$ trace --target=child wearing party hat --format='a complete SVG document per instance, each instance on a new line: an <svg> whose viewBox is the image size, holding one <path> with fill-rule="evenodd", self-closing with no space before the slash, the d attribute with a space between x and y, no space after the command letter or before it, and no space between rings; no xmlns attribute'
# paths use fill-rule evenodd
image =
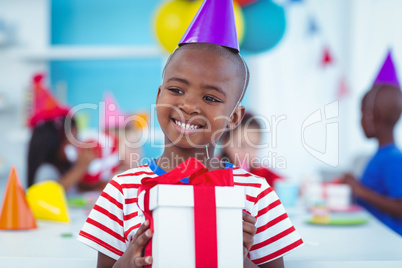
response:
<svg viewBox="0 0 402 268"><path fill-rule="evenodd" d="M245 212L243 216L243 249L244 267L283 267L282 256L300 246L303 242L290 221L278 198L265 180L229 163L219 161L214 155L215 146L224 131L235 128L243 118L245 109L239 105L247 87L249 78L248 68L240 55L234 19L232 0L205 0L180 42L178 47L169 58L164 70L162 83L157 92L156 106L157 118L165 137L165 147L162 155L145 165L134 168L114 177L105 189L80 232L78 239L98 251L98 267L139 267L152 264L152 256L143 256L143 249L152 236L149 221L144 221L144 216L137 204L137 193L143 178L155 178L165 174L189 158L196 158L210 170L232 169L235 187L243 187L246 197Z"/></svg>
<svg viewBox="0 0 402 268"><path fill-rule="evenodd" d="M388 52L386 59L372 87L364 96L361 103L361 110L362 114L361 123L364 132L367 138L373 138L377 140L378 144L378 148L376 153L369 162L360 180L356 180L351 174L345 174L343 178L346 183L350 185L354 195L358 198L359 203L362 205L386 225L400 235L402 234L402 153L395 143L394 136L394 128L400 117L402 110L402 93L392 58L391 52Z"/></svg>
<svg viewBox="0 0 402 268"><path fill-rule="evenodd" d="M28 187L36 183L49 180L54 180L59 182L67 192L76 188L86 172L91 161L95 158L95 154L89 149L85 149L81 150L74 164L69 160L65 150L76 134L77 130L74 118L69 115L69 108L59 103L50 92L43 86L44 74L38 74L33 77L33 93L34 97L33 108L29 121L29 125L33 131L29 142L28 153L28 164L27 185Z"/></svg>

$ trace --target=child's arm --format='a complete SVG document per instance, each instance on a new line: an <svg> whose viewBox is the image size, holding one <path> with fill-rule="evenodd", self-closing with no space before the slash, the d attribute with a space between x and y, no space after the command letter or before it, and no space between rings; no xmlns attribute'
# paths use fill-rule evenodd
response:
<svg viewBox="0 0 402 268"><path fill-rule="evenodd" d="M344 174L343 181L348 184L351 188L353 193L359 198L372 205L376 207L380 210L394 217L402 218L402 198L392 198L385 196L379 194L363 186L360 182L356 180L354 176L350 174Z"/></svg>
<svg viewBox="0 0 402 268"><path fill-rule="evenodd" d="M152 264L152 257L148 256L142 257L142 253L145 246L152 236L152 232L148 229L149 227L149 221L147 220L142 224L133 238L130 242L130 244L124 253L117 261L99 252L98 255L98 259L97 268L107 268L111 267L116 268L122 268L127 267L132 268L141 267Z"/></svg>
<svg viewBox="0 0 402 268"><path fill-rule="evenodd" d="M76 162L73 167L59 178L58 182L63 186L66 191L67 191L72 187L80 182L80 181L87 171L88 167L90 164L96 157L95 153L92 153L94 152L87 148L81 151Z"/></svg>

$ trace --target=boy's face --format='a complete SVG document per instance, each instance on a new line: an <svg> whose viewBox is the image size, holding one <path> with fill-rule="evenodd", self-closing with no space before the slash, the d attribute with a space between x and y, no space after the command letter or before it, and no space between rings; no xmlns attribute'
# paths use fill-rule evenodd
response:
<svg viewBox="0 0 402 268"><path fill-rule="evenodd" d="M246 170L250 170L251 168L250 166L253 161L255 161L258 156L258 147L261 141L261 134L259 129L251 127L246 127L242 126L235 129L231 137L231 141L226 149L230 160L236 165L246 169Z"/></svg>
<svg viewBox="0 0 402 268"><path fill-rule="evenodd" d="M374 120L373 112L374 108L372 104L372 95L369 91L362 100L361 105L361 125L365 135L367 138L371 138L375 137L375 133Z"/></svg>
<svg viewBox="0 0 402 268"><path fill-rule="evenodd" d="M165 70L162 84L159 88L157 98L157 115L158 121L165 135L166 146L171 145L186 148L205 148L206 145L215 144L226 128L238 124L244 112L243 108L238 106L230 119L231 114L237 103L240 94L239 83L236 74L236 67L230 61L223 57L206 50L188 49L183 49L176 52Z"/></svg>

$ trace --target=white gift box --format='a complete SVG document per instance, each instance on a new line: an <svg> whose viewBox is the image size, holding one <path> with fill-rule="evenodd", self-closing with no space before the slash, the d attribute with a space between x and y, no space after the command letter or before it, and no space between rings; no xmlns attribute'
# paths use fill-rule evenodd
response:
<svg viewBox="0 0 402 268"><path fill-rule="evenodd" d="M152 212L154 223L154 232L152 244L153 268L159 268L183 267L188 268L195 267L194 214L194 203L193 186L187 185L157 185L150 190L149 207ZM228 267L232 268L243 267L243 241L242 218L242 209L245 205L245 198L243 189L236 187L215 187L217 230L218 268ZM139 204L144 201L139 199ZM140 199L144 196L140 195Z"/></svg>
<svg viewBox="0 0 402 268"><path fill-rule="evenodd" d="M326 202L327 206L331 209L338 210L344 210L349 208L351 204L351 200L352 194L350 186L343 184L331 184L325 185L316 183L308 186L305 192L305 196L306 200L308 206L313 206L321 202Z"/></svg>
<svg viewBox="0 0 402 268"><path fill-rule="evenodd" d="M349 185L341 184L337 185L335 184L333 185L328 185L327 188L327 203L329 208L334 209L347 209L350 207L351 203L351 196L352 194L351 189Z"/></svg>

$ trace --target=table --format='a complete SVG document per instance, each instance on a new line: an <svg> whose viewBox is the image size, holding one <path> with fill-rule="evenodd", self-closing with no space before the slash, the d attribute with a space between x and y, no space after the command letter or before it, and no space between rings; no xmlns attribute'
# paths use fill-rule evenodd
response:
<svg viewBox="0 0 402 268"><path fill-rule="evenodd" d="M290 218L296 229L303 238L305 245L298 249L290 253L284 257L286 268L336 268L340 267L345 268L352 268L360 267L369 268L373 267L402 268L402 237L395 233L365 211L358 212L362 216L370 218L367 224L352 226L324 226L312 225L305 223L311 216L301 207L287 209Z"/></svg>
<svg viewBox="0 0 402 268"><path fill-rule="evenodd" d="M323 226L309 225L304 222L310 217L302 208L287 208L288 214L304 241L305 245L286 255L284 259L286 268L351 268L362 267L366 268L377 267L398 268L402 267L402 238L391 231L381 223L364 211L360 213L370 218L369 222L363 225L355 226ZM77 241L76 238L87 216L88 211L84 209L69 208L71 223L67 224L54 222L38 221L38 229L22 231L8 231L0 230L0 267L36 267L40 268L53 267L72 267L77 268L96 267L97 252L89 247ZM72 234L72 237L62 237L62 234Z"/></svg>
<svg viewBox="0 0 402 268"><path fill-rule="evenodd" d="M24 230L10 231L0 230L0 267L20 268L21 267L36 267L41 268L54 267L63 268L72 267L77 268L92 267L96 267L97 252L91 248L76 240L76 238L88 214L87 210L80 208L69 208L71 223L62 223L47 221L37 221L39 228L32 230ZM63 238L63 234L67 236Z"/></svg>

